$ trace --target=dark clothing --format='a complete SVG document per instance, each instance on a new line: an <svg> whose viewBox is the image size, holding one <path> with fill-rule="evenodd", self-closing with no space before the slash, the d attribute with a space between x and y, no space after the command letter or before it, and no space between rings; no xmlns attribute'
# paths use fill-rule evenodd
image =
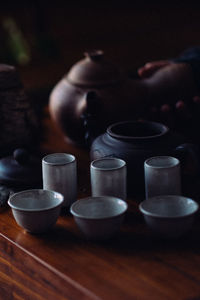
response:
<svg viewBox="0 0 200 300"><path fill-rule="evenodd" d="M174 62L182 62L187 63L191 65L193 71L194 77L195 82L200 92L200 46L198 47L196 47L190 48L186 50L177 58L173 59Z"/></svg>

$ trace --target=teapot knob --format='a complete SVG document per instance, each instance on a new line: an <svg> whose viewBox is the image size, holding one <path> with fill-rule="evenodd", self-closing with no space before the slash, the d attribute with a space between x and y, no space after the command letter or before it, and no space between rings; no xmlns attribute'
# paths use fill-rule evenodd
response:
<svg viewBox="0 0 200 300"><path fill-rule="evenodd" d="M85 58L88 58L93 61L98 61L102 60L103 56L104 56L104 52L101 50L94 50L92 51L86 52L83 54L87 57Z"/></svg>
<svg viewBox="0 0 200 300"><path fill-rule="evenodd" d="M17 148L19 149L14 150L13 155L14 159L21 165L27 164L29 160L29 155L26 149L22 148Z"/></svg>

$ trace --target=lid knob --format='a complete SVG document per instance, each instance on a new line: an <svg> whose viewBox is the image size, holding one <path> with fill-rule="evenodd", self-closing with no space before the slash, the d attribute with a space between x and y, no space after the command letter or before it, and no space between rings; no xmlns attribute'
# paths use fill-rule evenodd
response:
<svg viewBox="0 0 200 300"><path fill-rule="evenodd" d="M16 161L21 165L27 164L29 160L29 155L26 149L22 148L20 148L16 149L13 153L13 156Z"/></svg>
<svg viewBox="0 0 200 300"><path fill-rule="evenodd" d="M104 54L102 50L92 50L94 51L89 51L84 53L85 56L93 61L99 61L103 58Z"/></svg>

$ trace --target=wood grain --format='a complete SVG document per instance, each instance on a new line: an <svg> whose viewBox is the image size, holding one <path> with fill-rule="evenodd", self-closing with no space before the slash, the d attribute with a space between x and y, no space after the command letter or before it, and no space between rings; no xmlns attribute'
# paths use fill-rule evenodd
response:
<svg viewBox="0 0 200 300"><path fill-rule="evenodd" d="M143 219L138 209L138 199L128 199L129 209L120 233L117 237L106 242L91 242L84 239L77 228L71 215L60 216L54 228L46 234L40 235L34 235L27 233L17 225L9 208L0 213L0 299L29 299L38 300L43 299L74 300L81 299L96 300L100 299L111 300L154 299L164 299L168 300L181 299L187 300L200 298L200 218L198 214L195 225L190 234L178 240L164 240L153 237L146 227ZM72 153L77 156L79 164L79 199L90 194L89 179L89 154L87 150L78 148L65 142L63 136L49 118L48 111L46 111L44 122L44 137L42 148L44 152L63 151ZM199 201L198 182L197 187L196 200Z"/></svg>

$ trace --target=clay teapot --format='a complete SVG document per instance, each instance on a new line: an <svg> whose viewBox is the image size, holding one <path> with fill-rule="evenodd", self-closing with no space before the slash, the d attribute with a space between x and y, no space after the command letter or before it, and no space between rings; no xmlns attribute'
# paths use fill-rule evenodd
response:
<svg viewBox="0 0 200 300"><path fill-rule="evenodd" d="M78 144L85 144L90 142L95 137L106 130L107 126L115 122L133 118L134 111L131 108L132 98L134 93L132 89L131 79L111 63L106 60L102 51L99 50L85 53L85 58L76 63L54 88L51 92L49 102L50 114L62 130L66 137Z"/></svg>
<svg viewBox="0 0 200 300"><path fill-rule="evenodd" d="M117 157L126 161L127 165L127 173L128 195L144 195L144 161L148 158L155 156L166 155L174 156L180 159L182 166L189 162L195 164L195 169L192 175L197 175L199 165L199 153L198 147L192 144L185 143L185 139L178 134L172 131L166 126L160 123L147 121L123 121L125 122L120 122L110 125L105 133L99 136L93 141L90 151L91 161L103 157Z"/></svg>

